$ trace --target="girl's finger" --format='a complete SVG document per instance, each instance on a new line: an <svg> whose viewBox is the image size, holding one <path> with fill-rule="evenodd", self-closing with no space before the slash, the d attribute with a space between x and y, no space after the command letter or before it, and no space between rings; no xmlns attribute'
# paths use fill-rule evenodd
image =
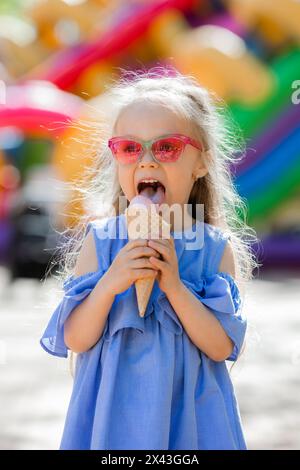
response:
<svg viewBox="0 0 300 470"><path fill-rule="evenodd" d="M149 269L156 269L150 261L150 258L148 258L144 257L146 258L142 258L134 259L130 264L131 268L134 269L148 268ZM152 256L152 257L156 259L156 258Z"/></svg>
<svg viewBox="0 0 300 470"><path fill-rule="evenodd" d="M150 237L149 242L152 241L159 243L164 246L170 246L170 239L151 239Z"/></svg>
<svg viewBox="0 0 300 470"><path fill-rule="evenodd" d="M132 240L127 243L124 247L124 250L127 251L128 251L134 248L139 247L143 247L147 246L148 239L137 239L136 240Z"/></svg>
<svg viewBox="0 0 300 470"><path fill-rule="evenodd" d="M149 242L152 241L153 241L162 245L163 246L165 246L170 249L175 249L174 239L172 238L168 239L150 239Z"/></svg>
<svg viewBox="0 0 300 470"><path fill-rule="evenodd" d="M166 263L163 261L154 257L150 257L149 260L154 266L154 267L159 269L162 270L165 268Z"/></svg>
<svg viewBox="0 0 300 470"><path fill-rule="evenodd" d="M149 240L148 245L152 248L156 249L160 254L164 256L165 259L169 260L170 258L170 251L169 246L165 246L167 245L161 243L156 240Z"/></svg>
<svg viewBox="0 0 300 470"><path fill-rule="evenodd" d="M131 252L132 259L136 259L142 257L146 257L146 256L150 257L151 256L155 256L159 257L159 255L155 249L147 246L143 246L141 247L137 247L132 249Z"/></svg>

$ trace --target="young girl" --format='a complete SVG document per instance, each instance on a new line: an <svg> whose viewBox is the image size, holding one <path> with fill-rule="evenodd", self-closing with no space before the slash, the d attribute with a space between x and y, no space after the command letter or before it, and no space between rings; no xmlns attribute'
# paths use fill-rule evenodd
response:
<svg viewBox="0 0 300 470"><path fill-rule="evenodd" d="M63 282L64 297L53 314L41 340L42 348L54 355L67 358L68 350L77 353L75 377L60 449L175 449L246 449L238 405L225 361L236 361L244 343L247 322L242 312L241 287L251 276L255 263L249 248L249 229L242 220L243 204L234 189L227 166L233 160L234 148L220 111L207 92L191 77L159 68L121 78L112 88L110 101L115 111L105 138L101 139L95 161L95 176L89 189L98 202L117 211L105 217L88 222L74 270ZM157 204L180 205L184 219L184 228L172 221L171 239L146 239L128 240L124 212L120 207L120 197L126 198L126 207L137 194L145 195ZM134 282L145 277L154 278L155 282L144 317L139 317ZM195 249L187 249L188 241L195 232L201 235L203 243ZM204 205L204 220L197 219L199 203Z"/></svg>

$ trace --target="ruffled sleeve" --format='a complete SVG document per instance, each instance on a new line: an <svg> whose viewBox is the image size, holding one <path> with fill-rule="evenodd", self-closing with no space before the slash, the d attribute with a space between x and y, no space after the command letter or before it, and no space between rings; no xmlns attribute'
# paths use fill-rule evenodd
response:
<svg viewBox="0 0 300 470"><path fill-rule="evenodd" d="M68 348L65 343L64 338L64 324L67 319L73 310L88 296L104 273L100 271L90 272L77 277L71 276L64 281L63 288L65 293L63 298L53 313L47 326L40 340L40 344L46 352L59 357L68 357ZM103 336L106 332L104 329Z"/></svg>
<svg viewBox="0 0 300 470"><path fill-rule="evenodd" d="M111 230L111 225L107 224L108 220L107 218L100 221L96 220L88 222L85 232L85 237L91 229L92 230L95 242L96 253L98 262L98 267L97 271L91 271L79 276L70 275L63 283L64 296L53 313L43 334L40 340L41 346L50 354L61 357L68 357L68 348L64 341L64 324L71 313L90 293L94 288L99 280L108 269L110 262L109 258L110 254L110 237L108 237L106 230L108 226ZM103 334L104 336L107 327L105 327Z"/></svg>
<svg viewBox="0 0 300 470"><path fill-rule="evenodd" d="M216 317L229 337L230 337L234 345L232 353L226 360L234 361L237 359L243 344L247 327L247 320L242 314L242 304L239 290L232 276L225 272L220 272L201 279L197 285L189 281L182 279L182 281L194 294L201 302L209 308Z"/></svg>

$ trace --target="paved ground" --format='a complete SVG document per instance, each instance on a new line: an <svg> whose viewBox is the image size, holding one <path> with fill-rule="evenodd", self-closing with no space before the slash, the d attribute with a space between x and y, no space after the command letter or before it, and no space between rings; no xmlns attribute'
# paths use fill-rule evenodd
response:
<svg viewBox="0 0 300 470"><path fill-rule="evenodd" d="M0 449L58 449L72 384L72 378L69 372L69 361L49 355L39 346L39 339L51 314L59 301L55 282L51 279L44 285L35 280L19 279L10 285L6 271L2 268L0 272L0 410ZM248 339L246 351L232 370L232 377L240 407L248 449L300 449L300 277L285 272L254 281L249 288L245 309L248 319Z"/></svg>

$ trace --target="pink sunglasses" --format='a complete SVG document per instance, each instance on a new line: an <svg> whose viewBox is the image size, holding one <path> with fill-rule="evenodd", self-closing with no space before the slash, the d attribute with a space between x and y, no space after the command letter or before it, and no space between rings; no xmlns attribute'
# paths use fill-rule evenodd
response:
<svg viewBox="0 0 300 470"><path fill-rule="evenodd" d="M140 161L146 150L149 148L155 161L160 162L176 162L184 150L186 145L189 144L202 151L203 151L203 145L199 142L187 136L180 134L168 134L148 141L144 141L140 139L132 139L128 137L113 137L108 140L108 145L114 157L119 163L124 164L137 163L135 162Z"/></svg>

